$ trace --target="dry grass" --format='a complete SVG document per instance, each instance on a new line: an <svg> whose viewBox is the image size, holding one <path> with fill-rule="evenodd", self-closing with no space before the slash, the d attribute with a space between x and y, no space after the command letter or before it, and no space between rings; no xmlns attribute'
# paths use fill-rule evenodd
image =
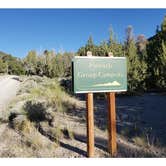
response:
<svg viewBox="0 0 166 166"><path fill-rule="evenodd" d="M15 130L20 132L24 134L28 133L28 134L32 132L33 125L32 124L25 116L18 116L12 120L11 125Z"/></svg>
<svg viewBox="0 0 166 166"><path fill-rule="evenodd" d="M0 142L0 157L55 157L56 155L54 152L57 146L57 144L53 143L48 139L43 136L39 133L34 131L34 132L27 133L23 134L20 134L20 132L14 132L16 131L9 128L7 126L4 131L1 133Z"/></svg>
<svg viewBox="0 0 166 166"><path fill-rule="evenodd" d="M62 137L69 138L73 138L73 134L71 130L66 127L66 128L58 126L60 124L54 122L56 119L56 112L64 112L69 108L67 107L72 105L72 109L73 108L80 104L78 104L77 100L68 95L59 85L56 80L52 80L47 78L33 77L28 78L26 77L21 77L21 88L16 97L9 105L7 113L5 113L6 120L10 119L9 120L9 124L15 131L15 132L21 136L21 144L25 147L31 150L30 155L28 155L23 152L24 156L39 156L37 155L45 156L45 151L47 151L58 146L59 142ZM11 156L15 157L18 155L11 152L12 147L11 147L1 155L2 157L7 156L11 157ZM21 149L20 142L16 142L18 150L20 147L20 151L24 151L22 147ZM47 124L47 127L42 125L43 124ZM52 153L48 155L53 155Z"/></svg>
<svg viewBox="0 0 166 166"><path fill-rule="evenodd" d="M145 138L143 137L137 137L139 136L132 138L133 141L136 145L141 146L146 148L147 146L148 148L148 144Z"/></svg>
<svg viewBox="0 0 166 166"><path fill-rule="evenodd" d="M63 157L63 153L67 153L63 148L59 146L63 141L69 144L73 143L69 146L62 144L68 148L68 156L72 156L71 154L73 153L71 149L78 149L79 145L81 149L86 149L86 140L82 144L75 140L75 134L86 130L86 126L84 122L81 122L82 118L79 116L72 116L75 114L67 114L69 110L69 112L73 112L73 111L81 113L82 109L85 114L85 103L80 101L66 93L60 86L58 82L54 79L43 78L34 76L32 77L21 77L21 88L17 95L16 99L11 103L5 116L9 119L9 123L12 128L8 128L1 134L0 141L1 145L0 149L0 157L54 157L59 156ZM154 147L147 147L147 143L146 139L139 137L135 137L131 140L135 143L129 143L127 139L125 142L122 138L118 141L120 157L141 157L162 156L154 153L157 151ZM102 145L104 140L107 136L106 132L100 130L101 134L101 138L104 138L101 143ZM127 129L124 131L124 135L130 133ZM98 127L95 131L95 133L99 133ZM84 136L85 138L86 133L85 131ZM7 144L11 144L8 147ZM5 140L4 138L9 138Z"/></svg>

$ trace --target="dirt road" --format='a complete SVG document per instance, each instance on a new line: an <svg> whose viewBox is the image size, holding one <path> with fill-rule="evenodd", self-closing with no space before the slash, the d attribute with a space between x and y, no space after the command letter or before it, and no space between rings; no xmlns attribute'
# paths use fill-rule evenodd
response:
<svg viewBox="0 0 166 166"><path fill-rule="evenodd" d="M8 104L16 94L19 87L20 82L19 82L18 78L20 77L16 76L10 76L6 75L8 76L0 76L0 110L4 110L6 108Z"/></svg>
<svg viewBox="0 0 166 166"><path fill-rule="evenodd" d="M3 140L8 140L5 138L10 136L8 135L3 137L2 134L9 130L8 126L7 128L7 123L2 123L2 119L5 119L7 115L7 111L6 109L10 101L15 97L17 92L19 88L20 83L18 79L20 77L12 75L11 76L7 75L4 76L0 76L0 121L1 119L0 128L0 154L2 154L4 153L6 148L8 147L9 143L10 142L6 142ZM17 136L16 133L14 133L10 128L10 133L9 131L8 134L12 134L11 138L13 138Z"/></svg>

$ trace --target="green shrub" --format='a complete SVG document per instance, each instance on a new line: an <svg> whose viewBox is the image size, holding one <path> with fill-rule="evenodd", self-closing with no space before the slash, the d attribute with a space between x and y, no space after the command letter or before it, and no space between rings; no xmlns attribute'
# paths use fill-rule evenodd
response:
<svg viewBox="0 0 166 166"><path fill-rule="evenodd" d="M35 122L48 121L50 123L52 122L54 118L54 114L52 110L50 110L45 102L33 101L27 101L24 106L24 109L26 113L27 117L30 121Z"/></svg>

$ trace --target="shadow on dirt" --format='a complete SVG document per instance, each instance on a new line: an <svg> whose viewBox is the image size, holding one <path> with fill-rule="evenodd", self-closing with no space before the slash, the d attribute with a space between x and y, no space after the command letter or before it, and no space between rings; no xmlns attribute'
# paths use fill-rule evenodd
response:
<svg viewBox="0 0 166 166"><path fill-rule="evenodd" d="M20 77L14 77L16 76L12 77L11 79L21 82L19 78Z"/></svg>
<svg viewBox="0 0 166 166"><path fill-rule="evenodd" d="M87 152L78 148L79 147L74 147L74 146L64 143L60 141L60 146L74 152L78 153L78 154L83 156L86 157L87 157Z"/></svg>
<svg viewBox="0 0 166 166"><path fill-rule="evenodd" d="M143 137L148 137L149 140L148 140L150 144L153 144L159 146L166 146L166 134L165 130L166 122L166 110L165 112L166 104L166 95L148 93L141 96L117 96L116 99L116 110L117 114L116 118L117 122L117 132L122 135L129 138L140 136ZM108 115L107 110L107 102L105 98L105 100L101 100L95 99L94 102L94 116L95 124L99 129L103 130L107 130L107 124L108 118L107 120ZM78 109L74 110L69 110L66 112L72 116L76 116L80 118L80 122L86 122L86 109ZM78 95L78 98L84 101L85 101L85 95Z"/></svg>
<svg viewBox="0 0 166 166"><path fill-rule="evenodd" d="M133 149L126 145L122 143L118 143L118 152L116 156L114 157L120 157L118 158L127 157L132 157L130 158L134 157L138 158L139 157L157 157L157 156L151 153L145 152L144 152L141 150ZM95 147L96 147L108 153L108 155L104 157L111 157L111 156L108 152L108 140L100 137L95 137ZM85 143L86 143L86 138L87 140L86 136L78 134L74 134L74 138L78 141Z"/></svg>

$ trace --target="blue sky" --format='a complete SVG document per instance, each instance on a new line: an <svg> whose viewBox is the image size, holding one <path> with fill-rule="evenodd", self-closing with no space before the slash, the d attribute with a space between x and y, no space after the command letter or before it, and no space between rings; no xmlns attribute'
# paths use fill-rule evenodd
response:
<svg viewBox="0 0 166 166"><path fill-rule="evenodd" d="M94 40L95 44L99 44L100 42L109 38L109 27L112 26L116 35L117 35L119 41L123 42L125 38L125 30L128 25L133 25L135 37L139 34L144 34L148 38L155 34L156 25L160 25L163 19L166 14L166 9L0 9L0 50L18 57L25 57L29 50L35 49L36 51L40 52L46 49L50 50L61 51L77 51L79 47L83 46L91 34Z"/></svg>

